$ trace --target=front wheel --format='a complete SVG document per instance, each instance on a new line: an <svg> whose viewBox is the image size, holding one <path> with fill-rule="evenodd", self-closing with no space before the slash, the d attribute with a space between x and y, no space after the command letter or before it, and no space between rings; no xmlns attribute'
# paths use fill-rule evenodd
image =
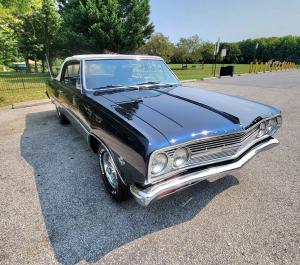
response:
<svg viewBox="0 0 300 265"><path fill-rule="evenodd" d="M119 201L123 201L128 199L129 195L129 188L123 183L121 179L111 156L107 149L102 146L100 146L98 150L98 158L100 167L100 171L105 187L108 192L115 200Z"/></svg>
<svg viewBox="0 0 300 265"><path fill-rule="evenodd" d="M69 120L67 118L61 111L59 107L55 106L56 108L58 118L60 123L63 124L69 124Z"/></svg>

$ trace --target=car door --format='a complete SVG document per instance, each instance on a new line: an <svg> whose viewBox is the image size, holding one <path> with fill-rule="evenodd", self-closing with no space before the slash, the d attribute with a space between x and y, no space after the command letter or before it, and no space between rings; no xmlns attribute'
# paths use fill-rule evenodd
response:
<svg viewBox="0 0 300 265"><path fill-rule="evenodd" d="M89 125L87 121L85 116L83 115L81 110L85 95L82 94L81 79L81 65L80 61L69 61L64 67L62 76L61 81L63 84L63 88L60 94L62 101L67 112L67 115L71 122L79 131L81 133L85 136L89 133Z"/></svg>

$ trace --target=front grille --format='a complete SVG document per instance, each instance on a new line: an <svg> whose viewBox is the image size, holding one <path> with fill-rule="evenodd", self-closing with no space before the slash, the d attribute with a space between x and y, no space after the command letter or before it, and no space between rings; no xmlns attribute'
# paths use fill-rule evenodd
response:
<svg viewBox="0 0 300 265"><path fill-rule="evenodd" d="M185 147L189 150L190 154L190 158L188 163L183 166L188 167L197 165L198 166L210 164L228 160L233 158L236 154L246 146L253 142L256 138L258 130L258 126L255 126L249 130L245 133L239 133L226 135L207 139L203 139L186 145ZM167 152L167 155L171 158L174 156L175 149Z"/></svg>

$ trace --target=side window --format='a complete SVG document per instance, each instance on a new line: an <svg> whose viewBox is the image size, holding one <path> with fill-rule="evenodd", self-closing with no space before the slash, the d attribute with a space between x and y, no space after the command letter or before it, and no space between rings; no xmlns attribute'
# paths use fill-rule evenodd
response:
<svg viewBox="0 0 300 265"><path fill-rule="evenodd" d="M73 63L67 64L67 66L66 66L62 80L66 85L79 89L81 88L80 75L80 64L79 62L75 62Z"/></svg>

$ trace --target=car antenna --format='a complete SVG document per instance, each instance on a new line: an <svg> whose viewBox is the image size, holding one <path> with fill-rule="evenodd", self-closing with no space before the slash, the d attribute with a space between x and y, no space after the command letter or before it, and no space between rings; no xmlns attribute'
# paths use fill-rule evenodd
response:
<svg viewBox="0 0 300 265"><path fill-rule="evenodd" d="M52 75L49 63L48 58L46 53L45 55L46 61L49 72L51 79L53 79L53 75Z"/></svg>

